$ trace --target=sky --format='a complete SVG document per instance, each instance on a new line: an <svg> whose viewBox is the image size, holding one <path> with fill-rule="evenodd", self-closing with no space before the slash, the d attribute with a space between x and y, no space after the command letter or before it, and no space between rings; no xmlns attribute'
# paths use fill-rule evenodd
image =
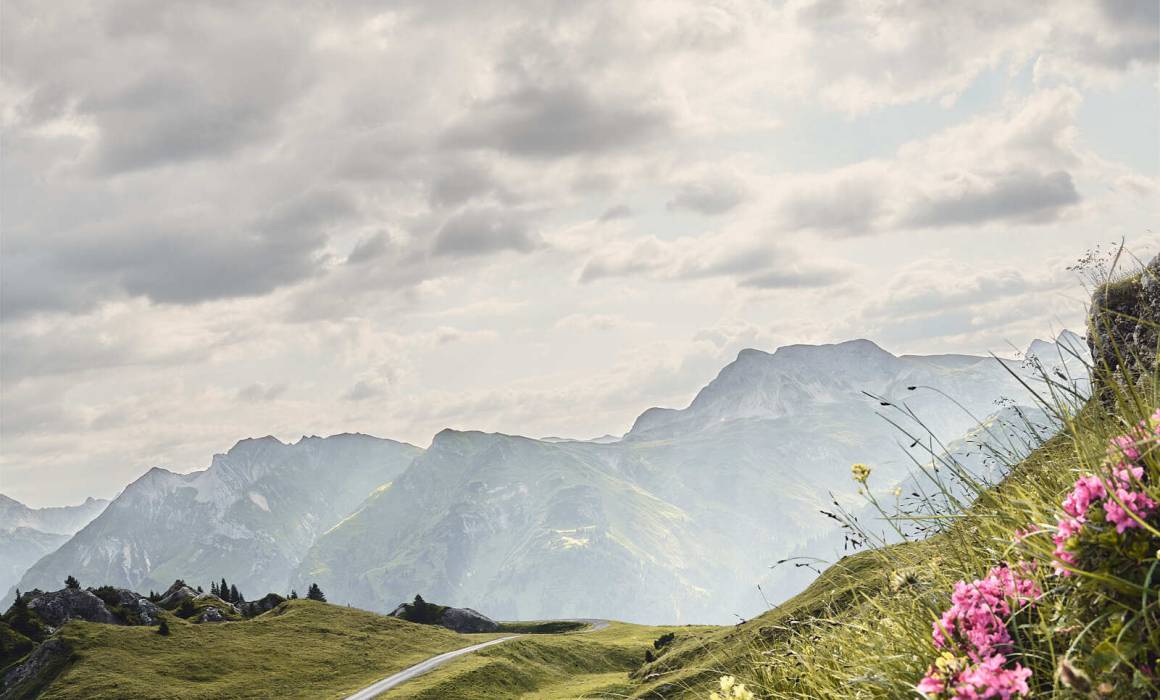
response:
<svg viewBox="0 0 1160 700"><path fill-rule="evenodd" d="M241 438L363 432L426 446L443 427L574 438L623 433L649 405L682 406L742 349L869 338L894 353L1010 353L1034 339L1081 326L1086 292L1069 265L1095 246L1120 242L1141 258L1160 250L1159 5L1133 1L664 0L657 2L225 2L5 0L0 49L0 491L37 507L111 496L152 466L194 471Z"/></svg>

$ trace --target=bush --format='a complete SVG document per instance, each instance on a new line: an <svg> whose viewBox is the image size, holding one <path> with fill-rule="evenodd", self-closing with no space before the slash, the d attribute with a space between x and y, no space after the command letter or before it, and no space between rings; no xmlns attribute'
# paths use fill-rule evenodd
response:
<svg viewBox="0 0 1160 700"><path fill-rule="evenodd" d="M170 636L170 628L166 620L163 618L161 620L157 630L157 634L164 636Z"/></svg>

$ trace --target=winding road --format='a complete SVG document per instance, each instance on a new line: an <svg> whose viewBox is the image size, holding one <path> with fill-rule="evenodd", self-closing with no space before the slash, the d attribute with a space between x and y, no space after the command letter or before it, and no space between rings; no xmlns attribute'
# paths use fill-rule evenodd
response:
<svg viewBox="0 0 1160 700"><path fill-rule="evenodd" d="M389 690L417 677L433 670L457 658L485 648L528 635L520 634L494 639L481 643L444 653L433 657L388 677L349 696L344 700L370 700ZM608 628L609 624L608 620L588 619L575 620L591 625L581 633L588 633Z"/></svg>

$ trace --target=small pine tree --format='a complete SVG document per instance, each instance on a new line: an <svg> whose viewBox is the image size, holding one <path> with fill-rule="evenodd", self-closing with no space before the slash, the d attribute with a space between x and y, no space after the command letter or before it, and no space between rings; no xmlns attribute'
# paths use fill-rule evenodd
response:
<svg viewBox="0 0 1160 700"><path fill-rule="evenodd" d="M299 597L296 591L292 589L289 595L289 599L293 600L297 600Z"/></svg>
<svg viewBox="0 0 1160 700"><path fill-rule="evenodd" d="M240 595L235 585L231 585L229 591L227 601L236 604L240 602Z"/></svg>
<svg viewBox="0 0 1160 700"><path fill-rule="evenodd" d="M203 587L199 585L196 589L199 594L204 593Z"/></svg>
<svg viewBox="0 0 1160 700"><path fill-rule="evenodd" d="M65 587L71 589L76 590L80 590L80 583L74 576L70 575L65 579Z"/></svg>
<svg viewBox="0 0 1160 700"><path fill-rule="evenodd" d="M170 629L168 624L166 620L162 619L157 630L157 633L162 636L170 636Z"/></svg>
<svg viewBox="0 0 1160 700"><path fill-rule="evenodd" d="M227 583L225 578L223 577L219 585L219 596L224 600L227 598L229 590L229 586Z"/></svg>
<svg viewBox="0 0 1160 700"><path fill-rule="evenodd" d="M21 598L21 593L18 587L15 591L15 598L14 605L19 603Z"/></svg>
<svg viewBox="0 0 1160 700"><path fill-rule="evenodd" d="M196 614L196 609L191 599L187 598L181 604L176 614L183 619L188 619Z"/></svg>
<svg viewBox="0 0 1160 700"><path fill-rule="evenodd" d="M645 653L645 663L650 663L655 662L656 658L652 650L646 648Z"/></svg>
<svg viewBox="0 0 1160 700"><path fill-rule="evenodd" d="M326 602L326 597L320 588L316 583L312 583L308 590L307 599L322 602Z"/></svg>
<svg viewBox="0 0 1160 700"><path fill-rule="evenodd" d="M216 581L211 582L211 587L210 591L212 595L220 597L220 589Z"/></svg>

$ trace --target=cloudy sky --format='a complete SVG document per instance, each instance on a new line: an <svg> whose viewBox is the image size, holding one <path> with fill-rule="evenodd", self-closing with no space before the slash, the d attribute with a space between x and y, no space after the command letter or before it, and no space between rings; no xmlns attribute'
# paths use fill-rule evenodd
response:
<svg viewBox="0 0 1160 700"><path fill-rule="evenodd" d="M893 352L1007 352L1081 319L1084 291L1066 267L1093 245L1124 239L1141 256L1155 252L1160 178L1157 3L1148 0L1034 1L739 0L632 2L214 2L5 0L2 43L3 209L0 491L37 506L111 495L153 465L192 471L244 436L367 432L424 445L442 427L581 437L622 432L649 405L682 405L742 348L869 337Z"/></svg>

